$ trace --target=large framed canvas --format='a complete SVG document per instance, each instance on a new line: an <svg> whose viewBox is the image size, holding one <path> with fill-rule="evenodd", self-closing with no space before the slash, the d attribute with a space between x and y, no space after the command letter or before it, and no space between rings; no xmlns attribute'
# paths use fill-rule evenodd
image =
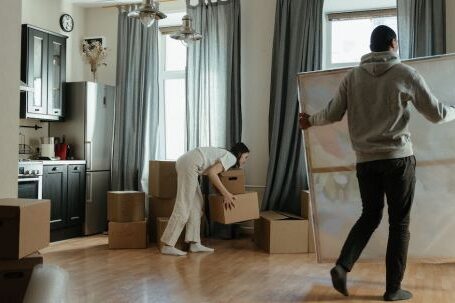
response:
<svg viewBox="0 0 455 303"><path fill-rule="evenodd" d="M455 258L455 169L455 122L440 124L432 124L411 106L410 131L417 163L417 179L414 203L411 215L411 238L409 252L410 257L427 259L438 258ZM342 121L330 125L310 128L304 134L311 198L311 203L318 261L323 262L336 260L350 229L361 214L361 203L355 168L355 155L351 147L347 125L346 114ZM332 98L339 84L350 68L303 73L298 76L300 110L311 114L315 113L324 108ZM403 61L417 70L424 78L435 96L442 102L455 106L455 54L446 55ZM387 245L388 227L387 208L385 208L383 220L362 254L361 259L384 259Z"/></svg>

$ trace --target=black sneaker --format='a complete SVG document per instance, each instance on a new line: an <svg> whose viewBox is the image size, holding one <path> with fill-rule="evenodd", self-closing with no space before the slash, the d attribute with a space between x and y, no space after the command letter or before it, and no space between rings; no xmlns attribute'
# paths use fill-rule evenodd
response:
<svg viewBox="0 0 455 303"><path fill-rule="evenodd" d="M330 272L332 280L333 287L339 292L345 296L349 296L349 295L346 284L347 277L347 273L345 269L339 265L338 265L333 268L332 268Z"/></svg>
<svg viewBox="0 0 455 303"><path fill-rule="evenodd" d="M411 292L401 289L398 290L394 292L386 292L383 297L384 299L384 301L395 301L408 300L412 298L413 296Z"/></svg>

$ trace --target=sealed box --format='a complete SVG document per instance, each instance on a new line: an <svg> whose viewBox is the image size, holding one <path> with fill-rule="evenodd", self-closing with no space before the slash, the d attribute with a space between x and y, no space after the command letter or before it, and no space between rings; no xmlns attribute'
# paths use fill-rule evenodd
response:
<svg viewBox="0 0 455 303"><path fill-rule="evenodd" d="M36 253L17 260L0 259L0 302L17 303L21 303L22 302L32 274L33 269L36 265L43 264L43 257L38 253Z"/></svg>
<svg viewBox="0 0 455 303"><path fill-rule="evenodd" d="M166 199L154 197L149 197L149 213L150 235L150 241L155 243L157 238L156 235L156 219L159 217L170 217L173 211L175 203L175 199Z"/></svg>
<svg viewBox="0 0 455 303"><path fill-rule="evenodd" d="M116 222L109 222L108 239L110 249L130 249L147 248L147 222L145 221L120 223Z"/></svg>
<svg viewBox="0 0 455 303"><path fill-rule="evenodd" d="M224 200L223 196L217 195L210 195L209 200L210 216L211 220L224 224L228 224L251 220L259 218L259 204L257 192L250 192L243 194L235 195L236 199L235 208L231 209L225 209L223 202Z"/></svg>
<svg viewBox="0 0 455 303"><path fill-rule="evenodd" d="M161 161L153 160L149 162L149 195L160 198L175 198L177 191L177 174L175 166L175 161Z"/></svg>
<svg viewBox="0 0 455 303"><path fill-rule="evenodd" d="M50 200L20 199L0 199L0 238L2 242L0 249L0 259L19 259L31 254L49 245L50 237Z"/></svg>
<svg viewBox="0 0 455 303"><path fill-rule="evenodd" d="M286 213L271 211L267 211L265 212L261 212L260 219L255 221L254 229L255 241L258 246L259 247L270 253L308 253L308 221L301 217Z"/></svg>
<svg viewBox="0 0 455 303"><path fill-rule="evenodd" d="M108 220L114 222L128 222L141 221L145 220L145 193L141 192L133 191L109 191L107 199L108 203L107 205L108 211Z"/></svg>
<svg viewBox="0 0 455 303"><path fill-rule="evenodd" d="M312 214L310 204L310 193L308 190L304 190L302 191L301 192L301 215L304 219L308 219L309 221L309 232L308 236L309 246L308 252L313 253L315 252L315 245L314 230L311 218Z"/></svg>
<svg viewBox="0 0 455 303"><path fill-rule="evenodd" d="M156 242L160 250L164 244L160 241L161 238L167 226L169 219L170 218L158 217L156 220ZM188 245L185 241L185 230L184 228L175 246L178 249L182 250L186 250L188 249Z"/></svg>
<svg viewBox="0 0 455 303"><path fill-rule="evenodd" d="M222 183L230 193L235 195L238 194L243 194L246 192L245 189L245 179L244 170L242 169L233 169L226 171L219 174L219 177Z"/></svg>

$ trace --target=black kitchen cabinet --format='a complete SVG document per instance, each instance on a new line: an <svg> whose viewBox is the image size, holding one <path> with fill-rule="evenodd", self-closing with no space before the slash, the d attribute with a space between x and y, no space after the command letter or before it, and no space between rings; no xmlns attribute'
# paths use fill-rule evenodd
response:
<svg viewBox="0 0 455 303"><path fill-rule="evenodd" d="M51 200L51 223L50 221L51 230L53 230L65 227L67 223L67 187L68 183L67 172L67 165L54 165L50 166L44 166L43 171L43 186L42 193L43 199L47 199Z"/></svg>
<svg viewBox="0 0 455 303"><path fill-rule="evenodd" d="M72 226L76 225L80 225L84 222L85 204L85 165L68 165L68 207L67 224Z"/></svg>
<svg viewBox="0 0 455 303"><path fill-rule="evenodd" d="M43 189L42 193L43 199L51 199L51 241L55 241L62 240L82 235L82 227L84 222L85 212L85 165L60 165L44 165L43 174Z"/></svg>
<svg viewBox="0 0 455 303"><path fill-rule="evenodd" d="M64 108L62 96L62 85L66 78L66 36L44 30L30 25L24 24L22 28L21 76L21 80L35 89L33 91L21 92L20 118L35 118L43 120L61 120L64 116Z"/></svg>

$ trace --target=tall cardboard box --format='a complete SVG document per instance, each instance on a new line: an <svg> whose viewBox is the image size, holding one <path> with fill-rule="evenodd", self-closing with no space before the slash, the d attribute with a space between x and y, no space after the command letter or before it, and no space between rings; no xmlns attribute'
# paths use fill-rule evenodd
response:
<svg viewBox="0 0 455 303"><path fill-rule="evenodd" d="M239 194L243 194L246 192L245 189L245 177L244 170L242 169L233 169L226 171L219 174L219 177L222 183L230 193L234 195Z"/></svg>
<svg viewBox="0 0 455 303"><path fill-rule="evenodd" d="M147 248L147 237L146 233L147 229L147 222L145 221L120 223L116 222L109 222L108 240L110 249L132 249Z"/></svg>
<svg viewBox="0 0 455 303"><path fill-rule="evenodd" d="M0 259L19 259L31 254L49 245L50 237L50 200L18 199L0 199L0 237L1 241L0 250Z"/></svg>
<svg viewBox="0 0 455 303"><path fill-rule="evenodd" d="M272 254L273 253L308 253L308 220L306 220L301 217L286 213L271 211L267 211L265 212L261 212L260 219L255 220L254 231L254 236L256 244L261 248Z"/></svg>
<svg viewBox="0 0 455 303"><path fill-rule="evenodd" d="M154 197L171 199L176 197L177 189L177 174L175 166L176 161L161 161L153 160L149 162L149 195Z"/></svg>
<svg viewBox="0 0 455 303"><path fill-rule="evenodd" d="M314 253L315 251L315 245L314 230L311 218L312 218L312 214L310 204L310 193L308 190L304 190L302 191L301 192L301 215L304 219L308 219L309 223L309 232L308 236L309 246L308 252L310 253Z"/></svg>
<svg viewBox="0 0 455 303"><path fill-rule="evenodd" d="M17 260L0 259L0 302L17 303L21 303L22 302L32 274L33 269L35 266L43 263L43 257L38 253L36 253Z"/></svg>
<svg viewBox="0 0 455 303"><path fill-rule="evenodd" d="M115 222L128 222L141 221L145 220L145 192L129 191L109 191L107 199L108 215L108 220Z"/></svg>
<svg viewBox="0 0 455 303"><path fill-rule="evenodd" d="M257 192L249 192L244 194L234 195L237 199L235 203L235 208L231 209L225 209L224 204L223 205L224 200L223 196L217 195L210 195L209 200L210 216L211 220L224 224L228 224L251 220L259 218L259 204Z"/></svg>
<svg viewBox="0 0 455 303"><path fill-rule="evenodd" d="M157 237L156 241L157 245L160 251L164 244L160 241L160 240L167 226L169 219L169 218L162 217L158 217L156 220L156 233ZM188 245L185 241L185 229L184 229L181 234L175 246L177 248L181 250L186 250L188 249Z"/></svg>
<svg viewBox="0 0 455 303"><path fill-rule="evenodd" d="M155 220L159 217L170 217L173 211L175 203L175 199L166 199L154 197L149 197L149 213L150 235L150 242L156 242L157 238L156 231L156 227L157 221Z"/></svg>

